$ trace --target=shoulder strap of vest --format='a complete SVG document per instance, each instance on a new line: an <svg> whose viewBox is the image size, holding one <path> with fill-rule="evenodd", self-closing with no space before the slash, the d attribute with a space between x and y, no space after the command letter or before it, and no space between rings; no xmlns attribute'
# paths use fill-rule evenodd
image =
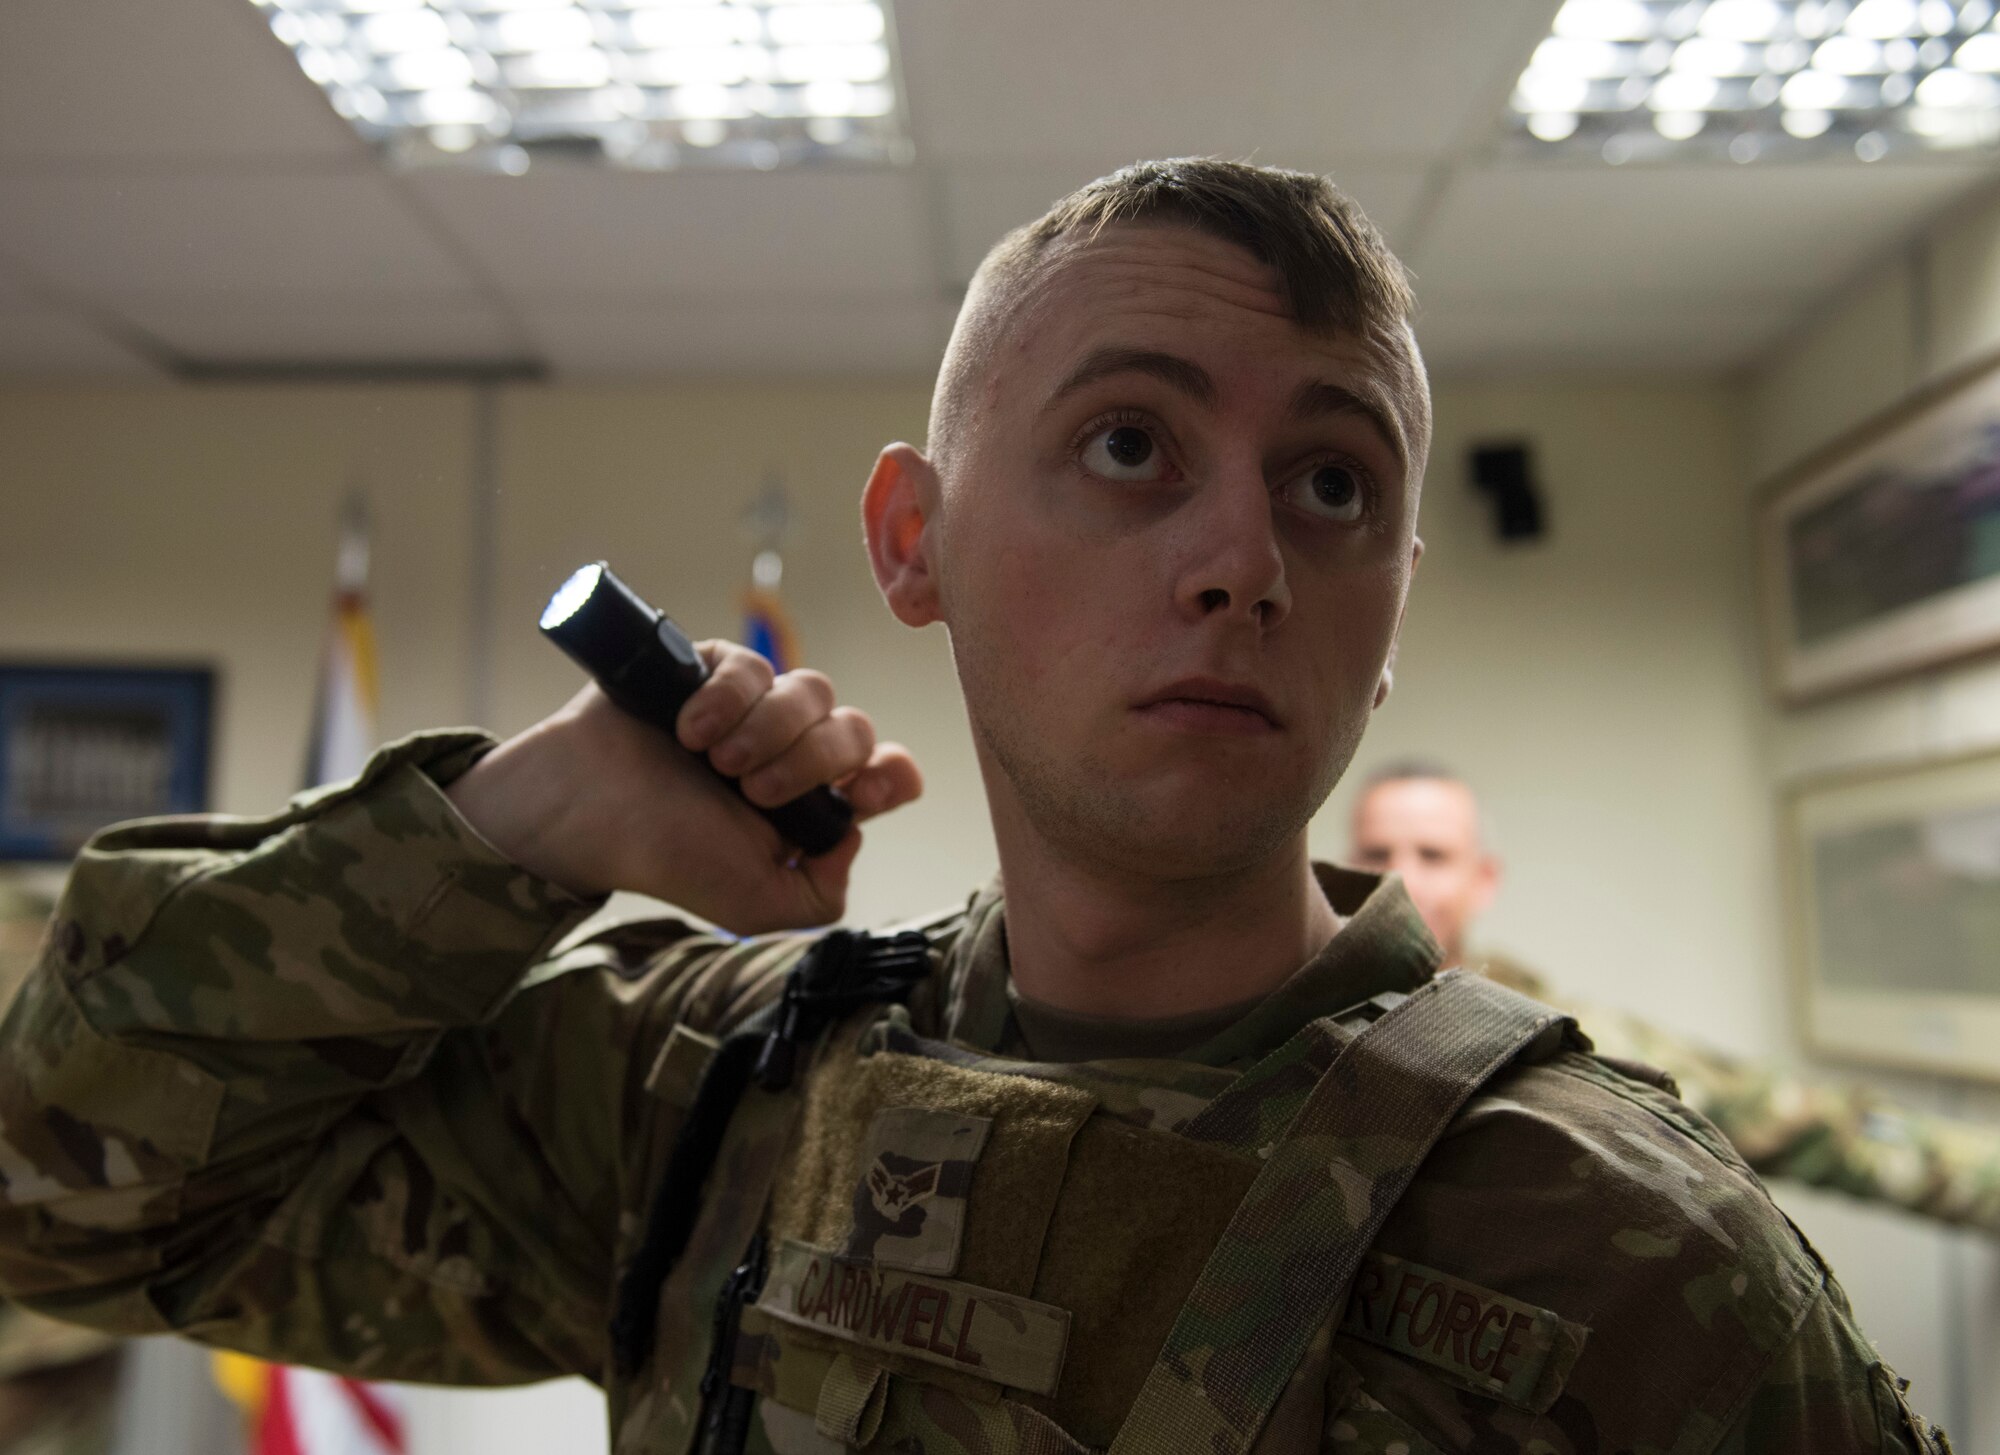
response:
<svg viewBox="0 0 2000 1455"><path fill-rule="evenodd" d="M751 1085L773 1094L789 1089L801 1052L810 1052L833 1022L864 1005L902 1001L930 969L929 942L921 933L907 932L884 937L837 929L819 939L788 973L779 1000L754 1014L720 1046L704 1074L652 1201L643 1238L618 1280L611 1327L613 1361L618 1372L631 1376L652 1352L660 1293L690 1243L724 1139ZM752 1196L741 1186L732 1189L758 1219L768 1186ZM771 1147L759 1162L759 1175L769 1179L779 1148ZM730 1250L732 1255L743 1248L748 1230Z"/></svg>
<svg viewBox="0 0 2000 1455"><path fill-rule="evenodd" d="M1432 1147L1477 1088L1525 1052L1554 1047L1567 1021L1560 1013L1476 976L1450 972L1403 999L1341 1050L1273 1149L1211 1254L1109 1451L1114 1455L1196 1450L1231 1455L1249 1450L1317 1330L1343 1305L1364 1255Z"/></svg>

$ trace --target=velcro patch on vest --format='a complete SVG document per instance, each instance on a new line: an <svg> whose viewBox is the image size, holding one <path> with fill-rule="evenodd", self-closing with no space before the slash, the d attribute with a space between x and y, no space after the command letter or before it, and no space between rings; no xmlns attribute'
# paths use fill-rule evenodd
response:
<svg viewBox="0 0 2000 1455"><path fill-rule="evenodd" d="M863 1170L852 1199L853 1229L841 1256L917 1272L949 1275L957 1270L972 1172L992 1127L991 1119L915 1107L888 1107L874 1114L863 1149Z"/></svg>
<svg viewBox="0 0 2000 1455"><path fill-rule="evenodd" d="M1588 1328L1542 1309L1431 1268L1379 1252L1369 1252L1358 1272L1342 1323L1342 1331L1443 1370L1468 1387L1531 1413L1543 1413L1555 1401L1589 1334Z"/></svg>
<svg viewBox="0 0 2000 1455"><path fill-rule="evenodd" d="M758 1307L772 1317L877 1351L921 1360L1033 1393L1054 1394L1059 1380L1071 1320L1066 1310L952 1280L887 1268L787 1240L777 1249Z"/></svg>

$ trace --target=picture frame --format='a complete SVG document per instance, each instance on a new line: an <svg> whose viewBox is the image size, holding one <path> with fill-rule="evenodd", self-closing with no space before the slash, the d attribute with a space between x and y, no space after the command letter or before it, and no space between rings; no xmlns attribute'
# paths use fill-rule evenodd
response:
<svg viewBox="0 0 2000 1455"><path fill-rule="evenodd" d="M2000 647L2000 363L1989 363L1930 388L1829 448L1768 490L1758 524L1770 676L1776 696L1791 706Z"/></svg>
<svg viewBox="0 0 2000 1455"><path fill-rule="evenodd" d="M1784 824L1794 966L1805 1042L1815 1050L1840 1058L1954 1076L2000 1081L2000 748L1978 753L1819 778L1799 785L1787 795Z"/></svg>
<svg viewBox="0 0 2000 1455"><path fill-rule="evenodd" d="M206 811L209 801L216 672L206 665L136 665L0 662L0 860L50 862L70 859L90 835L109 824L133 818Z"/></svg>

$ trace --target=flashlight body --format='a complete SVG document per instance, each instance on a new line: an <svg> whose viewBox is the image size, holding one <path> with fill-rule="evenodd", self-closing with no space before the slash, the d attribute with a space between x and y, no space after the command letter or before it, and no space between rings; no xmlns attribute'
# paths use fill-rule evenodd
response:
<svg viewBox="0 0 2000 1455"><path fill-rule="evenodd" d="M557 594L542 619L541 630L589 673L616 707L673 737L681 707L708 678L708 670L688 637L669 617L643 600L601 562L578 572ZM749 804L787 840L810 857L830 850L844 837L853 819L852 808L839 792L824 785L774 809ZM697 755L703 768L741 794L739 781L715 770L704 755Z"/></svg>

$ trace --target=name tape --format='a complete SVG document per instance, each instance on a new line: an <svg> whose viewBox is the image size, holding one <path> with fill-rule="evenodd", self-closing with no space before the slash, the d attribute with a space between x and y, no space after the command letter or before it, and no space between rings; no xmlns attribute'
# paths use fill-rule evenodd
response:
<svg viewBox="0 0 2000 1455"><path fill-rule="evenodd" d="M1458 1377L1467 1386L1522 1409L1541 1414L1556 1400L1590 1330L1558 1315L1428 1267L1378 1252L1368 1253L1358 1274L1342 1323L1343 1331L1426 1363Z"/></svg>
<svg viewBox="0 0 2000 1455"><path fill-rule="evenodd" d="M777 1249L758 1307L770 1316L874 1350L922 1360L1034 1393L1054 1394L1059 1380L1071 1318L1067 1310L949 1279L910 1273L786 1240Z"/></svg>

